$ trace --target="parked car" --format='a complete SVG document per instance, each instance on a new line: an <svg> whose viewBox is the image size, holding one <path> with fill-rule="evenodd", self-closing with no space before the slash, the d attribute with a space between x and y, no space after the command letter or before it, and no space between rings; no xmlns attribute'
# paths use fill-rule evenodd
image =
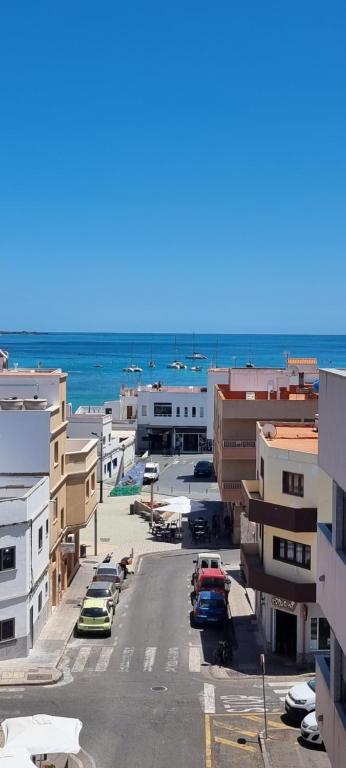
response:
<svg viewBox="0 0 346 768"><path fill-rule="evenodd" d="M106 599L109 606L114 610L119 601L119 590L117 587L116 583L107 581L96 581L91 584L88 588L86 594L86 598L101 598Z"/></svg>
<svg viewBox="0 0 346 768"><path fill-rule="evenodd" d="M301 736L304 740L308 742L319 746L323 746L323 740L320 732L318 723L316 717L316 712L312 711L304 718L301 724Z"/></svg>
<svg viewBox="0 0 346 768"><path fill-rule="evenodd" d="M109 605L107 599L99 598L87 598L84 601L76 627L75 635L84 634L93 634L97 632L102 632L109 636L111 635L111 629L113 618L113 610Z"/></svg>
<svg viewBox="0 0 346 768"><path fill-rule="evenodd" d="M214 472L213 464L211 462L207 461L203 460L205 461L201 461L197 462L194 468L194 477L205 477L209 478L209 477L213 476Z"/></svg>
<svg viewBox="0 0 346 768"><path fill-rule="evenodd" d="M197 559L193 560L195 567L191 579L191 583L193 586L198 576L199 571L203 568L217 568L222 570L222 562L220 553L208 552L203 552L197 554Z"/></svg>
<svg viewBox="0 0 346 768"><path fill-rule="evenodd" d="M195 584L195 590L196 596L203 591L213 591L222 594L225 600L227 599L227 593L229 590L229 581L224 571L219 568L202 568L199 572Z"/></svg>
<svg viewBox="0 0 346 768"><path fill-rule="evenodd" d="M193 607L193 619L196 624L219 623L224 621L227 617L227 607L224 595L220 592L210 591L201 591L198 595Z"/></svg>
<svg viewBox="0 0 346 768"><path fill-rule="evenodd" d="M143 483L145 484L154 482L158 480L159 478L159 464L157 463L150 462L145 465L145 468L143 478Z"/></svg>
<svg viewBox="0 0 346 768"><path fill-rule="evenodd" d="M121 589L124 579L124 571L120 564L114 563L106 563L102 562L96 569L93 581L106 581L115 583L117 588Z"/></svg>
<svg viewBox="0 0 346 768"><path fill-rule="evenodd" d="M285 699L285 707L286 713L291 720L297 723L301 723L302 719L309 713L315 709L316 699L315 689L316 683L316 678L299 683L291 688L288 692Z"/></svg>

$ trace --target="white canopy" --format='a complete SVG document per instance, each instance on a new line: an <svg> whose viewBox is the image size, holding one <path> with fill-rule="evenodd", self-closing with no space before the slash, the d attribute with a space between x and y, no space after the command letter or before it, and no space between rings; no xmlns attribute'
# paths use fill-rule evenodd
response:
<svg viewBox="0 0 346 768"><path fill-rule="evenodd" d="M9 746L14 748L21 747L27 750L32 755L55 753L69 753L76 754L80 751L79 738L79 734L82 727L82 723L79 719L38 714L33 716L12 718L7 719L2 722L2 726L5 738L5 746L8 751Z"/></svg>
<svg viewBox="0 0 346 768"><path fill-rule="evenodd" d="M164 499L164 505L156 509L160 514L165 513L169 513L176 518L179 516L188 515L191 510L191 503L189 498L181 496L176 498Z"/></svg>
<svg viewBox="0 0 346 768"><path fill-rule="evenodd" d="M0 768L34 768L35 764L31 760L29 752L25 749L21 748L11 748L9 747L4 749L0 749Z"/></svg>

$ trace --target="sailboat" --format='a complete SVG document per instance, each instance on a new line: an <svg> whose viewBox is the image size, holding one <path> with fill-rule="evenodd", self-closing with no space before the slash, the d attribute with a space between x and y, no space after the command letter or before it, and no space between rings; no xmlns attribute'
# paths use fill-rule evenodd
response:
<svg viewBox="0 0 346 768"><path fill-rule="evenodd" d="M193 334L193 351L191 355L187 355L186 358L186 359L195 360L202 360L207 359L207 356L206 356L199 352L195 351L195 334Z"/></svg>
<svg viewBox="0 0 346 768"><path fill-rule="evenodd" d="M139 366L135 365L131 362L131 364L130 365L123 368L123 372L130 373L140 373L144 370ZM131 360L133 356L133 347L131 347Z"/></svg>
<svg viewBox="0 0 346 768"><path fill-rule="evenodd" d="M175 356L175 360L167 365L167 368L180 370L182 369L186 369L187 367L188 366L181 361L179 361ZM177 353L176 336L175 338L175 354Z"/></svg>
<svg viewBox="0 0 346 768"><path fill-rule="evenodd" d="M152 369L154 369L156 367L156 363L154 359L153 360L152 347L151 345L150 352L150 359L148 363L148 367Z"/></svg>

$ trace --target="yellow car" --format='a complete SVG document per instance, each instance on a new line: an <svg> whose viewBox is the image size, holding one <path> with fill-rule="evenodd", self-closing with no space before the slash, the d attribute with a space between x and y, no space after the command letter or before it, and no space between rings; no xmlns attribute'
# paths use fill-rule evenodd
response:
<svg viewBox="0 0 346 768"><path fill-rule="evenodd" d="M76 625L76 631L75 633L77 636L82 633L96 633L101 632L109 636L111 635L111 629L113 618L113 611L109 604L109 600L102 598L96 598L92 599L86 598L83 603L80 615Z"/></svg>

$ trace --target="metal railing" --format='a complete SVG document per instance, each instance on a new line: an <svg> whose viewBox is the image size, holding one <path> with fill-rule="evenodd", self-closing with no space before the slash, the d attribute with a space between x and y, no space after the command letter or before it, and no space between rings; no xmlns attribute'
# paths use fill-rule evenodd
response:
<svg viewBox="0 0 346 768"><path fill-rule="evenodd" d="M222 486L223 489L226 490L240 490L241 488L241 481L223 481Z"/></svg>
<svg viewBox="0 0 346 768"><path fill-rule="evenodd" d="M256 446L256 441L254 440L230 440L226 439L222 441L223 448L238 448L242 449L247 448L255 448Z"/></svg>

